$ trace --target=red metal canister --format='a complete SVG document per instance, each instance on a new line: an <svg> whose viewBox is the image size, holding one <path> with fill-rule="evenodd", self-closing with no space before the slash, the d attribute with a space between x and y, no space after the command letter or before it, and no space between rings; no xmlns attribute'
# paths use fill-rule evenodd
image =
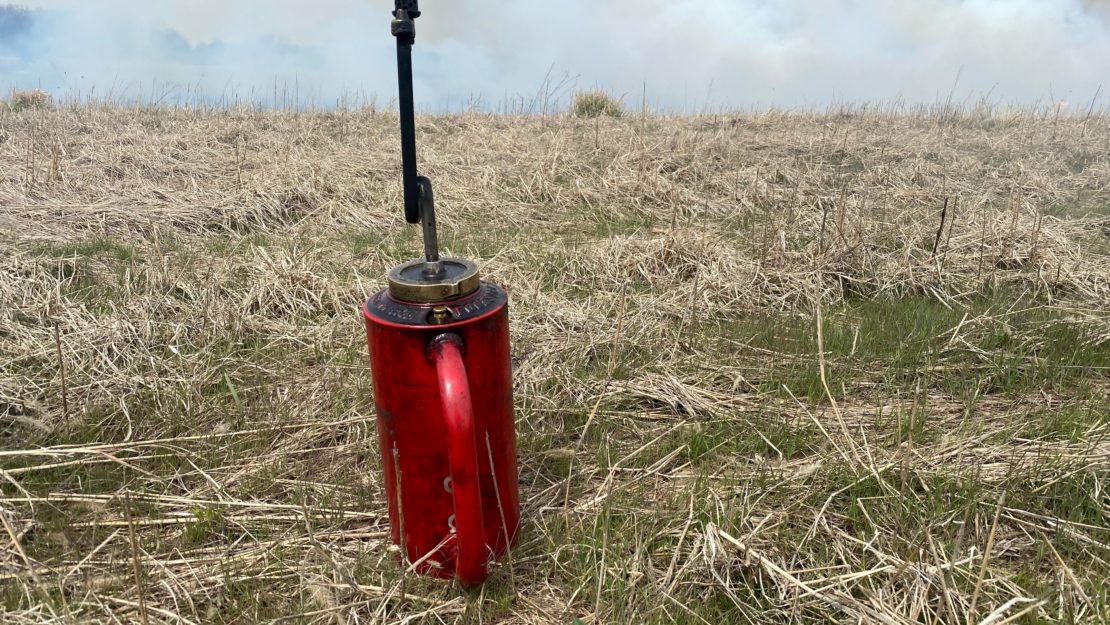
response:
<svg viewBox="0 0 1110 625"><path fill-rule="evenodd" d="M484 581L488 563L504 554L515 539L520 524L508 323L507 295L500 287L478 280L477 269L468 260L444 259L448 278L421 282L418 263L397 267L390 275L390 287L372 296L363 307L368 338L392 541L402 547L404 559L419 572L458 580L467 587Z"/></svg>
<svg viewBox="0 0 1110 625"><path fill-rule="evenodd" d="M496 286L480 281L476 264L467 260L439 257L432 182L417 173L412 77L412 46L416 37L414 19L421 15L417 0L396 0L390 30L397 40L403 195L406 222L422 224L425 258L398 265L389 273L389 287L370 298L363 308L368 337L392 540L402 547L403 558L419 572L458 579L465 586L475 585L485 580L488 563L506 552L518 533L519 509L506 292Z"/></svg>

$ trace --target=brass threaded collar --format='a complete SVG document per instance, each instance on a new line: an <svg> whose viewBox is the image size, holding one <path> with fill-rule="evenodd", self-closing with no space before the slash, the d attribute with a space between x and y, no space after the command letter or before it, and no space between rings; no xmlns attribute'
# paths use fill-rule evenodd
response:
<svg viewBox="0 0 1110 625"><path fill-rule="evenodd" d="M405 262L392 268L387 277L390 294L396 299L416 303L433 303L455 299L471 294L479 288L480 282L479 269L475 263L464 259L447 257L441 259L443 270L441 276L429 277L424 273L424 259L418 259Z"/></svg>

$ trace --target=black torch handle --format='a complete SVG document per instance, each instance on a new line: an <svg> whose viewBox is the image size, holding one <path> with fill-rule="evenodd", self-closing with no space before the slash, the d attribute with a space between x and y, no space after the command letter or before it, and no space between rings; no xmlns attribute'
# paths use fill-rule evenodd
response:
<svg viewBox="0 0 1110 625"><path fill-rule="evenodd" d="M404 205L405 220L409 223L418 223L420 219L419 183L417 169L414 112L412 65L412 48L415 38L415 30L414 19L420 15L417 0L395 0L394 20L391 25L391 30L397 41L397 56L399 87L399 95L398 99L400 119Z"/></svg>
<svg viewBox="0 0 1110 625"><path fill-rule="evenodd" d="M418 0L395 0L395 7L391 30L397 41L397 49L399 88L399 111L402 145L402 163L404 206L406 222L422 224L425 252L423 275L430 280L444 276L443 264L439 257L433 192L430 180L417 174L412 67L412 48L415 38L414 19L420 16Z"/></svg>

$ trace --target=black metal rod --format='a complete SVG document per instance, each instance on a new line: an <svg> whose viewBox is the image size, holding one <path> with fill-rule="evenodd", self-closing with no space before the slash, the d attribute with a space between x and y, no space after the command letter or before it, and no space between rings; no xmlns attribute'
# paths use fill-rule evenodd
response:
<svg viewBox="0 0 1110 625"><path fill-rule="evenodd" d="M428 278L440 278L443 274L443 266L439 256L433 193L430 180L417 174L412 66L412 49L415 39L414 19L420 15L417 0L396 0L391 32L397 39L397 49L399 92L398 100L402 145L402 177L405 219L410 223L422 222L425 253L423 273Z"/></svg>
<svg viewBox="0 0 1110 625"><path fill-rule="evenodd" d="M437 278L442 276L444 272L438 249L438 240L434 204L434 197L430 180L422 176L417 177L420 201L420 215L422 224L425 259L423 274L429 278Z"/></svg>
<svg viewBox="0 0 1110 625"><path fill-rule="evenodd" d="M400 34L397 38L397 53L399 88L398 98L400 118L404 207L406 222L415 223L420 222L419 189L417 178L417 163L415 133L412 65L412 54L413 36Z"/></svg>

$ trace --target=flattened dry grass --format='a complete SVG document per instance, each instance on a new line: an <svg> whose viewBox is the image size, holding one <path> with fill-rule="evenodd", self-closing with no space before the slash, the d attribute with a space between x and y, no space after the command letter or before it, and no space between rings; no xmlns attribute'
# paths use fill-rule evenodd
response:
<svg viewBox="0 0 1110 625"><path fill-rule="evenodd" d="M514 554L476 594L400 573L389 548L365 342L356 306L382 284L388 267L419 252L417 234L400 219L395 116L370 111L319 113L64 108L0 113L0 587L0 619L7 623L359 623L363 622L626 623L981 623L1096 622L1110 618L1107 509L1110 247L1110 118L1056 118L1031 111L985 114L851 112L579 119L465 115L419 118L420 155L440 199L441 238L448 252L480 259L485 276L510 290L524 529Z"/></svg>

